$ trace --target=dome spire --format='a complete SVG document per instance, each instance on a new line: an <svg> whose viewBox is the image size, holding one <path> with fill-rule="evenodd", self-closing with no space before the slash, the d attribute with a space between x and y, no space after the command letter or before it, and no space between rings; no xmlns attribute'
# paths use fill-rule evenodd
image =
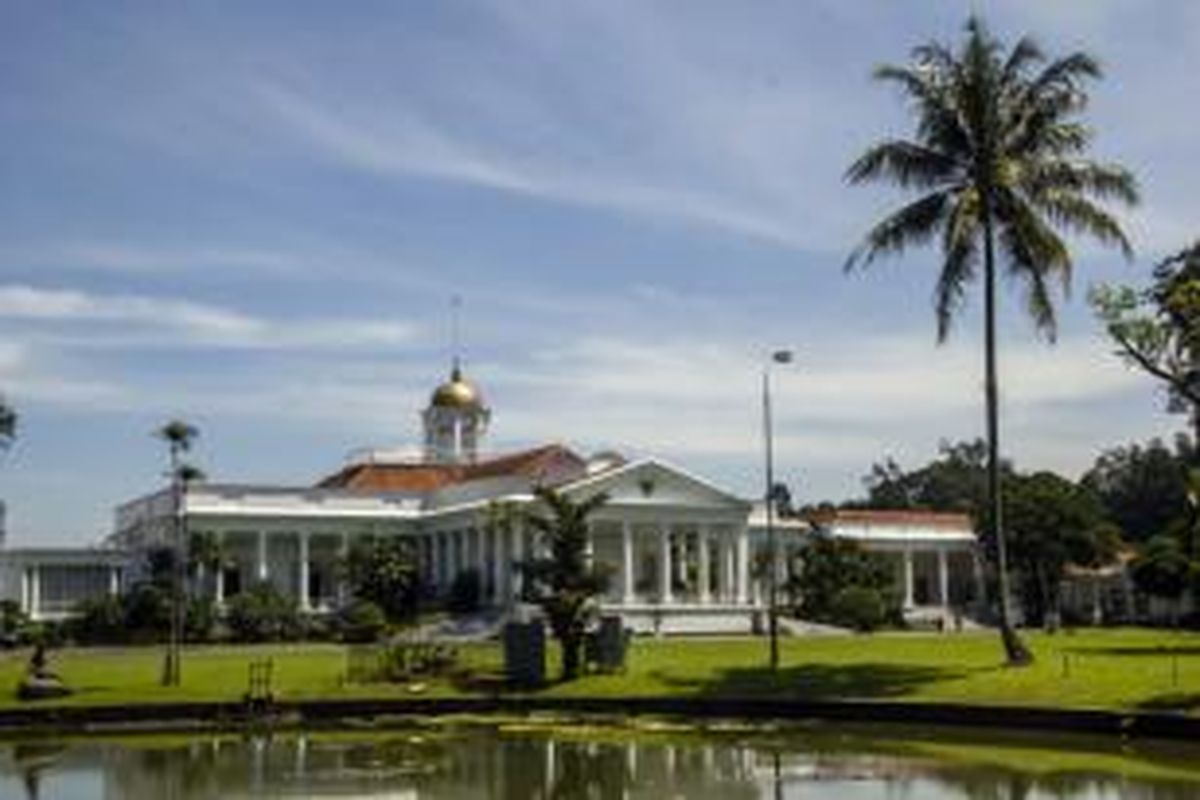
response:
<svg viewBox="0 0 1200 800"><path fill-rule="evenodd" d="M462 303L462 297L458 294L453 294L450 301L451 309L451 349L452 359L451 382L461 381L461 352L460 329L460 318Z"/></svg>
<svg viewBox="0 0 1200 800"><path fill-rule="evenodd" d="M473 462L477 456L479 441L485 432L490 418L490 412L479 389L463 375L458 317L463 299L456 294L451 297L451 370L449 380L435 388L431 396L429 405L422 413L425 432L426 457L429 461L442 463Z"/></svg>

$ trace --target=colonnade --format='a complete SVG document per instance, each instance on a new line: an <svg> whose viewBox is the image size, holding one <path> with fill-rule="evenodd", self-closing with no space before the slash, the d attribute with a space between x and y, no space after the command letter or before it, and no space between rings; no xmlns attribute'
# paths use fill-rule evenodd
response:
<svg viewBox="0 0 1200 800"><path fill-rule="evenodd" d="M592 525L587 546L588 558L598 558L601 544L617 545L610 563L614 568L614 588L609 599L628 606L643 603L671 604L683 601L705 605L717 602L744 605L748 599L750 554L745 526L721 526L707 523L635 522L624 520L601 520ZM499 605L522 594L522 574L516 565L528 558L540 556L541 545L520 525L505 529L466 527L416 534L417 550L424 580L441 592L447 591L458 574L469 569L478 571L484 603ZM638 570L640 556L647 556L647 539L656 564L655 591L639 591ZM685 598L677 596L676 585L687 581L687 565L694 560L696 567L695 592Z"/></svg>
<svg viewBox="0 0 1200 800"><path fill-rule="evenodd" d="M613 582L606 602L628 605L712 604L745 605L749 600L751 555L745 525L609 519L596 521L589 530L588 558L602 559L613 568ZM412 542L422 583L441 596L449 592L458 574L474 569L478 577L482 605L502 606L522 596L523 575L517 564L545 554L533 531L519 524L504 528L487 528L467 518L462 526L431 531L373 531L380 535L401 536ZM273 581L279 589L293 593L301 610L312 611L343 602L346 591L340 580L320 584L320 597L312 596L314 569L333 579L333 564L345 555L354 536L371 534L371 530L347 532L237 529L216 532L227 554L231 543L240 542L235 559L242 585L235 589L227 585L226 570L218 570L212 578L212 592L218 604L248 581ZM279 542L286 542L286 557L278 557ZM646 574L652 562L654 575Z"/></svg>

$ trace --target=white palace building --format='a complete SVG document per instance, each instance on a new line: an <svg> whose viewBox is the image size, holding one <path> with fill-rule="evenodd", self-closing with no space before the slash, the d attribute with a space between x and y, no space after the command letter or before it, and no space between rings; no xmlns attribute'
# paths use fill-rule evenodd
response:
<svg viewBox="0 0 1200 800"><path fill-rule="evenodd" d="M398 536L412 541L427 591L444 596L460 571L477 570L484 604L498 611L513 608L521 589L520 562L541 545L519 526L502 529L487 522L496 502L530 507L535 486L551 486L576 499L603 492L611 499L592 517L591 557L610 566L613 578L602 604L604 612L620 614L634 631L669 633L751 632L763 608L767 534L764 507L658 458L627 460L612 452L587 458L557 443L496 457L480 453L491 415L480 390L464 377L456 362L448 381L437 387L422 415L425 436L421 457L371 451L310 486L192 483L180 504L187 532L213 533L221 542L227 565L209 583L218 604L254 582L268 580L310 613L330 613L348 598L336 565L355 536ZM119 505L113 532L95 549L0 549L0 598L15 600L34 618L51 619L67 616L80 600L116 591L137 577L149 548L172 543L174 501L169 487ZM980 569L969 519L962 515L915 512L833 511L820 527L828 535L850 538L894 558L907 616L937 620L971 609L981 595ZM775 522L782 551L794 548L814 534L808 523L789 519Z"/></svg>

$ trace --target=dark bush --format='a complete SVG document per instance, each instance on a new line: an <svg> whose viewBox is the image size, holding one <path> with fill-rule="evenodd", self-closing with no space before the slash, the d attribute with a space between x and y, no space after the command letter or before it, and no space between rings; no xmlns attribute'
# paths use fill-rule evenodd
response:
<svg viewBox="0 0 1200 800"><path fill-rule="evenodd" d="M126 611L122 598L114 596L104 596L80 602L76 608L76 614L69 624L71 636L78 644L116 644L128 641L128 629L126 623Z"/></svg>
<svg viewBox="0 0 1200 800"><path fill-rule="evenodd" d="M837 592L832 599L829 610L829 622L861 632L869 632L878 629L888 621L888 606L884 594L878 589L861 586L848 586Z"/></svg>
<svg viewBox="0 0 1200 800"><path fill-rule="evenodd" d="M301 629L300 617L295 603L283 595L269 582L260 582L251 586L231 599L228 604L226 621L234 640L245 642L277 641L296 637Z"/></svg>
<svg viewBox="0 0 1200 800"><path fill-rule="evenodd" d="M22 611L18 602L13 600L0 600L0 646L7 647L14 647L23 643L23 634L29 623L28 616Z"/></svg>
<svg viewBox="0 0 1200 800"><path fill-rule="evenodd" d="M212 641L217 621L217 616L214 602L208 597L193 597L187 599L184 611L184 637L186 641L194 643L202 643Z"/></svg>
<svg viewBox="0 0 1200 800"><path fill-rule="evenodd" d="M480 572L476 569L465 569L456 575L451 585L447 602L448 610L454 614L469 614L478 611L481 606L482 589Z"/></svg>
<svg viewBox="0 0 1200 800"><path fill-rule="evenodd" d="M337 626L342 640L349 643L371 643L379 640L387 626L387 619L382 609L376 604L368 600L357 600L340 611L337 620Z"/></svg>
<svg viewBox="0 0 1200 800"><path fill-rule="evenodd" d="M128 593L121 598L124 611L125 636L129 639L140 642L164 641L170 632L171 608L171 600L170 593L160 585L149 582L141 582L134 585Z"/></svg>

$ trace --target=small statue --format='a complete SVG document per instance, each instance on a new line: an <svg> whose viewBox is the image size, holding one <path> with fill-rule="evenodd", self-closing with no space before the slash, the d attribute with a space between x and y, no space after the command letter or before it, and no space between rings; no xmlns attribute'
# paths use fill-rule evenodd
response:
<svg viewBox="0 0 1200 800"><path fill-rule="evenodd" d="M47 652L44 642L37 642L30 657L26 675L17 687L17 697L22 700L31 700L64 697L72 693L59 676L49 669Z"/></svg>

